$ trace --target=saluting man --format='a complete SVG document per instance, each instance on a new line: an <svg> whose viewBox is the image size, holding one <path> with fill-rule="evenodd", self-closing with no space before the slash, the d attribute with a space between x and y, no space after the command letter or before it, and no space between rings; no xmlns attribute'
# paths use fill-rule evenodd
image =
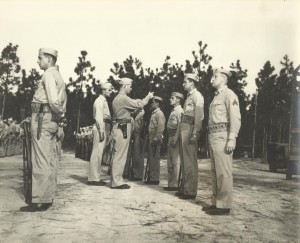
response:
<svg viewBox="0 0 300 243"><path fill-rule="evenodd" d="M208 130L209 136L209 142L211 158L212 187L213 191L212 200L212 206L202 209L211 215L224 215L229 214L232 206L233 183L232 170L232 164L233 154L236 144L236 139L238 135L241 124L241 118L238 98L234 92L227 87L228 80L231 76L231 72L223 69L216 69L211 80L211 84L216 90L215 97L210 105L209 112Z"/></svg>
<svg viewBox="0 0 300 243"><path fill-rule="evenodd" d="M175 194L181 199L195 199L197 194L198 182L198 170L197 155L198 143L201 127L202 129L202 121L204 118L204 101L203 97L199 91L197 90L196 85L199 81L198 76L192 73L187 73L184 78L183 87L188 93L187 98L184 104L182 120L180 126L180 154L181 158L182 180L181 187L179 188L179 192Z"/></svg>
<svg viewBox="0 0 300 243"><path fill-rule="evenodd" d="M162 140L162 135L164 131L165 127L165 117L163 113L160 108L161 104L164 100L158 96L153 96L150 109L152 110L152 114L150 119L148 131L148 170L150 171L146 171L147 175L147 180L143 183L151 185L159 185L160 169L160 151Z"/></svg>
<svg viewBox="0 0 300 243"><path fill-rule="evenodd" d="M132 79L128 78L121 78L119 82L119 91L118 95L114 98L112 106L113 110L113 119L114 123L112 131L112 138L115 142L114 149L115 152L112 160L111 169L111 189L128 189L131 187L129 185L124 183L122 176L127 158L129 144L131 140L132 123L132 119L130 113L135 110L143 108L149 101L153 97L153 93L149 92L147 96L143 100L137 99L131 99L128 95L132 90Z"/></svg>
<svg viewBox="0 0 300 243"><path fill-rule="evenodd" d="M64 119L66 110L66 97L65 84L56 66L56 62L58 54L56 50L45 48L39 49L38 62L39 66L44 72L33 98L31 106L32 112L31 120L32 162L32 202L27 206L20 209L22 211L27 211L31 212L36 211L43 211L48 209L48 207L52 205L55 193L57 176L57 157L55 153L55 145L56 135L62 134L62 120Z"/></svg>
<svg viewBox="0 0 300 243"><path fill-rule="evenodd" d="M93 139L93 147L91 156L90 160L88 180L88 185L102 186L106 184L105 182L100 182L101 166L102 158L104 149L110 132L111 126L111 117L109 107L106 98L110 97L112 93L112 87L111 83L101 83L101 92L99 96L95 101L93 107L93 116L95 120L95 123L92 129Z"/></svg>
<svg viewBox="0 0 300 243"><path fill-rule="evenodd" d="M174 107L170 114L167 124L168 140L168 151L167 155L168 175L168 187L164 187L163 189L169 191L178 191L178 184L180 168L180 164L179 143L179 134L181 118L182 114L183 114L183 110L181 106L181 102L184 98L183 94L177 92L173 92L170 99L170 104Z"/></svg>

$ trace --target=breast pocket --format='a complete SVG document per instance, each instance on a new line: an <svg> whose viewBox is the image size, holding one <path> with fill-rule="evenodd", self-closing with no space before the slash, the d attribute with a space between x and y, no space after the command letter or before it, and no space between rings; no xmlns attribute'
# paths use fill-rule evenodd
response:
<svg viewBox="0 0 300 243"><path fill-rule="evenodd" d="M213 110L215 114L221 115L226 114L227 109L226 108L226 107L224 103L219 101L215 101L217 102L214 102L213 106Z"/></svg>
<svg viewBox="0 0 300 243"><path fill-rule="evenodd" d="M194 105L191 99L189 99L186 104L186 110L187 112L191 112L194 111Z"/></svg>

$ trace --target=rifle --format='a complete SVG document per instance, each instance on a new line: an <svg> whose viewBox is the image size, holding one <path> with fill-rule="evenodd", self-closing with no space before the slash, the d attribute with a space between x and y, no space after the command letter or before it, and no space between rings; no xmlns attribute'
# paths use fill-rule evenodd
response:
<svg viewBox="0 0 300 243"><path fill-rule="evenodd" d="M182 166L180 165L179 174L178 185L178 189L180 192L180 188L182 185Z"/></svg>
<svg viewBox="0 0 300 243"><path fill-rule="evenodd" d="M32 169L31 148L31 142L30 125L29 121L25 119L25 109L21 109L21 120L22 118L21 126L22 126L24 130L23 147L23 173L24 189L25 203L30 204L32 200Z"/></svg>

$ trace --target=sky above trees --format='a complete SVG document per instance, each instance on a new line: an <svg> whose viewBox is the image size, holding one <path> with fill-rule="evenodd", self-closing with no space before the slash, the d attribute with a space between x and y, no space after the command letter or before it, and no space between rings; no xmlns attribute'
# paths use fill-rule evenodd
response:
<svg viewBox="0 0 300 243"><path fill-rule="evenodd" d="M111 75L110 70L114 62L121 62L130 55L142 61L144 69L149 67L153 69L161 67L167 55L171 57L170 62L184 65L186 59L193 60L192 51L198 49L198 41L202 40L208 44L206 52L213 57L211 64L215 67L229 68L230 64L239 59L243 68L248 69L246 92L251 93L255 92L255 79L259 71L268 59L279 73L280 61L286 53L296 66L300 63L300 48L296 44L300 42L299 27L300 19L297 15L300 5L297 1L192 1L175 0L171 1L131 1L127 0L119 1L72 1L68 0L36 1L6 1L0 0L0 30L1 34L0 43L1 50L10 42L19 45L18 54L22 68L29 69L34 68L39 69L37 63L38 48L43 47L49 47L57 49L59 53L58 62L62 75L66 81L75 76L74 69L81 50L85 50L89 53L89 57L96 69L94 73L96 78L104 81Z"/></svg>

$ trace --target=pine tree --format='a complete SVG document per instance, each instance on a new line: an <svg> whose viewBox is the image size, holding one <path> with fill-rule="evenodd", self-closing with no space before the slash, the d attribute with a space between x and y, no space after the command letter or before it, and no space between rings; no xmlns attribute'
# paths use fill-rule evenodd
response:
<svg viewBox="0 0 300 243"><path fill-rule="evenodd" d="M1 115L3 118L5 111L5 104L7 95L12 92L14 88L18 85L20 81L20 76L19 78L18 74L20 71L19 58L17 55L18 45L14 45L10 42L2 51L0 59L0 91L3 96L2 107Z"/></svg>

